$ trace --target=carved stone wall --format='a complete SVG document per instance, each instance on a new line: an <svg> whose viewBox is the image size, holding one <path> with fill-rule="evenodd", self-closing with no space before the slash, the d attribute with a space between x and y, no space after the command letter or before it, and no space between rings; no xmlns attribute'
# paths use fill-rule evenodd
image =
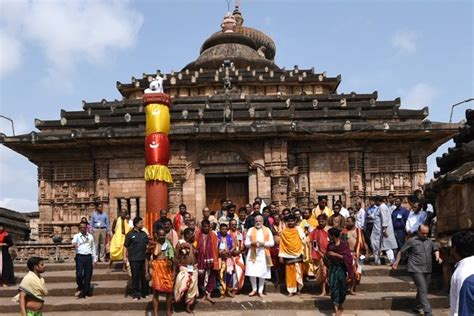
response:
<svg viewBox="0 0 474 316"><path fill-rule="evenodd" d="M354 142L350 144L356 150L338 151L350 145L313 141L289 141L279 138L261 140L237 141L226 140L211 141L173 141L169 167L175 182L169 186L169 205L172 214L177 212L179 204L186 203L192 215L200 215L201 210L206 204L206 174L218 174L235 173L248 174L248 201L252 202L256 196L283 206L308 207L310 203L316 201L318 195L328 195L330 207L338 199L342 199L348 207L358 199L378 194L384 195L391 193L404 197L423 185L426 168L426 152L397 148L389 152L374 152L373 148L368 150ZM138 147L119 153L103 147L96 159L76 161L42 162L38 169L38 192L40 215L38 227L41 242L50 242L52 235L61 235L66 242L77 230L77 224L82 216L90 218L96 200L104 203L104 210L109 213L111 221L116 218L119 207L127 206L132 216L144 215L146 202L145 185L143 178L144 162Z"/></svg>
<svg viewBox="0 0 474 316"><path fill-rule="evenodd" d="M271 201L275 202L278 205L288 205L288 145L286 139L275 138L270 140L265 141L264 154L265 171L271 174Z"/></svg>
<svg viewBox="0 0 474 316"><path fill-rule="evenodd" d="M344 203L350 190L349 156L347 152L319 152L309 155L309 172L311 193L316 197L322 195L328 196L328 203L331 207L334 202L339 199L343 200Z"/></svg>
<svg viewBox="0 0 474 316"><path fill-rule="evenodd" d="M109 192L110 208L109 217L111 221L118 217L119 206L126 208L132 217L136 215L143 217L145 216L146 194L145 182L143 178L145 163L143 158L131 158L127 159L123 158L118 158L109 160Z"/></svg>
<svg viewBox="0 0 474 316"><path fill-rule="evenodd" d="M474 182L459 184L452 184L440 190L436 197L436 206L438 207L437 218L437 233L439 237L449 236L456 231L463 230L472 230L474 227L474 195L471 193L474 192Z"/></svg>

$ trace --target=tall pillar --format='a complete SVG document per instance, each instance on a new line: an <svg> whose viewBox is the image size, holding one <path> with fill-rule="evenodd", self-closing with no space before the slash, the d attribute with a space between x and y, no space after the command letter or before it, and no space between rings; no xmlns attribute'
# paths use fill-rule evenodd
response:
<svg viewBox="0 0 474 316"><path fill-rule="evenodd" d="M288 187L287 189L288 183L287 176L283 175L285 176L272 176L271 179L271 186L272 202L276 202L278 205L282 205L286 206L288 201L287 200L287 193Z"/></svg>
<svg viewBox="0 0 474 316"><path fill-rule="evenodd" d="M178 206L183 203L183 180L174 178L174 180L173 184L168 187L169 193L169 206L170 210L178 210Z"/></svg>
<svg viewBox="0 0 474 316"><path fill-rule="evenodd" d="M309 186L309 170L308 153L301 153L297 155L298 175L298 182L297 201L298 207L302 207L306 208L309 204L310 193Z"/></svg>
<svg viewBox="0 0 474 316"><path fill-rule="evenodd" d="M168 134L170 130L170 118L169 107L171 104L171 100L168 94L163 93L163 79L158 77L150 83L150 88L145 90L143 98L146 114L146 128L145 151L146 164L144 176L146 183L146 204L145 225L149 231L152 231L153 222L160 218L160 209L168 209L168 184L173 182L171 174L168 168L170 149Z"/></svg>

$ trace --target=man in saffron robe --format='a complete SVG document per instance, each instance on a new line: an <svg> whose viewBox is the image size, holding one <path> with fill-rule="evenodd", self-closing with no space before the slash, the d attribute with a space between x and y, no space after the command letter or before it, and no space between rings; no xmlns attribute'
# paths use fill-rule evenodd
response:
<svg viewBox="0 0 474 316"><path fill-rule="evenodd" d="M300 227L296 225L297 220L295 214L290 214L287 218L287 227L280 233L280 247L279 251L280 263L285 265L285 271L286 285L289 296L292 296L299 292L303 286L303 256L304 244L306 236L304 232Z"/></svg>
<svg viewBox="0 0 474 316"><path fill-rule="evenodd" d="M173 221L173 228L177 233L179 230L179 229L184 222L184 216L187 211L187 208L185 204L180 204L179 207L179 212L174 216Z"/></svg>
<svg viewBox="0 0 474 316"><path fill-rule="evenodd" d="M317 228L310 233L309 237L311 245L311 256L313 261L314 269L314 273L316 281L321 287L321 292L320 296L326 296L327 278L327 267L326 267L323 259L326 254L329 238L328 232L329 228L326 224L328 218L326 214L320 214L317 219L318 223Z"/></svg>
<svg viewBox="0 0 474 316"><path fill-rule="evenodd" d="M355 226L355 217L351 216L346 219L346 228L342 232L343 237L348 243L353 257L354 279L349 289L349 294L354 295L356 290L356 285L360 283L362 273L363 257L361 257L363 251L365 251L366 247L361 229Z"/></svg>
<svg viewBox="0 0 474 316"><path fill-rule="evenodd" d="M191 228L186 228L183 233L184 239L179 241L175 251L178 270L178 275L177 273L174 289L174 295L176 302L180 302L184 300L186 304L186 310L188 313L192 313L191 308L195 301L195 299L198 295L198 281L197 258L197 251L194 246L195 238L194 232Z"/></svg>
<svg viewBox="0 0 474 316"><path fill-rule="evenodd" d="M218 241L219 261L219 265L220 267L218 275L219 283L219 288L221 296L223 296L226 294L230 297L234 297L235 295L233 292L233 277L235 269L235 264L232 255L236 242L228 232L228 225L225 223L221 223L219 232L217 234Z"/></svg>
<svg viewBox="0 0 474 316"><path fill-rule="evenodd" d="M210 223L207 219L201 222L201 230L196 235L196 247L198 251L197 261L197 265L199 276L199 287L204 294L205 299L214 304L215 302L211 299L211 295L215 288L217 271L221 268L219 266L218 243L217 236L214 231L210 231Z"/></svg>
<svg viewBox="0 0 474 316"><path fill-rule="evenodd" d="M229 233L233 240L235 244L234 249L231 255L232 255L234 263L233 286L233 290L234 294L239 291L240 291L243 286L245 278L245 266L243 258L242 253L244 249L243 240L243 234L237 228L238 224L236 219L232 219L229 223Z"/></svg>
<svg viewBox="0 0 474 316"><path fill-rule="evenodd" d="M263 293L265 281L265 279L271 279L271 272L272 262L269 249L274 246L274 241L272 231L263 225L265 219L260 215L255 216L255 225L248 230L245 240L245 245L248 250L246 265L246 276L250 277L252 289L248 296L253 296L257 294L261 297L266 297ZM257 277L259 285L257 289Z"/></svg>
<svg viewBox="0 0 474 316"><path fill-rule="evenodd" d="M158 316L159 298L159 294L164 294L166 297L167 316L172 315L172 297L174 281L174 249L170 242L166 238L166 233L163 228L158 228L156 244L153 253L153 259L151 263L152 272L153 306L154 316Z"/></svg>
<svg viewBox="0 0 474 316"><path fill-rule="evenodd" d="M331 299L335 308L335 316L340 316L342 312L342 304L344 303L346 296L346 279L352 280L354 277L354 272L352 263L353 261L352 255L350 251L348 243L340 238L340 231L336 228L333 227L328 231L331 241L328 245L326 253L330 261L329 276L329 284L331 292Z"/></svg>
<svg viewBox="0 0 474 316"><path fill-rule="evenodd" d="M114 220L111 230L113 234L110 244L110 259L108 268L107 273L111 273L110 272L113 262L120 261L124 261L123 270L126 271L124 256L124 243L126 234L131 230L131 228L126 217L127 215L127 209L122 209L118 218Z"/></svg>

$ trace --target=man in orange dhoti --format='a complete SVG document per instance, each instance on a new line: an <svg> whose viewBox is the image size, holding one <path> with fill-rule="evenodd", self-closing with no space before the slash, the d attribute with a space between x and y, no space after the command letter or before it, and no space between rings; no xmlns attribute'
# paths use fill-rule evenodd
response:
<svg viewBox="0 0 474 316"><path fill-rule="evenodd" d="M176 259L178 267L178 271L174 288L174 294L176 302L180 302L184 300L186 304L186 311L192 314L191 307L195 300L198 295L198 281L197 258L197 250L194 246L194 242L195 238L193 229L187 228L183 232L184 240L180 240L176 248Z"/></svg>
<svg viewBox="0 0 474 316"><path fill-rule="evenodd" d="M285 265L285 275L287 291L289 292L289 296L292 296L300 291L303 286L303 268L302 264L303 258L303 245L305 238L305 233L300 227L296 225L297 220L294 214L290 214L287 218L287 227L280 233L280 245L279 252L280 262Z"/></svg>
<svg viewBox="0 0 474 316"><path fill-rule="evenodd" d="M166 238L166 233L163 228L159 228L157 234L157 240L153 254L153 259L151 263L152 271L153 304L154 316L158 316L159 298L159 294L161 293L166 295L166 300L167 314L168 316L172 314L172 298L174 279L174 249L171 243Z"/></svg>

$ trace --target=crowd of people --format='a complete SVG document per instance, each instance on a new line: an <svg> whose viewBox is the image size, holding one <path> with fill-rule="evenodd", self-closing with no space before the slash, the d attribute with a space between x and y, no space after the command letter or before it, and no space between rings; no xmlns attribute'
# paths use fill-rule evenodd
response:
<svg viewBox="0 0 474 316"><path fill-rule="evenodd" d="M171 219L168 210L163 209L150 232L144 228L143 220L139 217L129 221L126 210L122 210L110 227L107 216L99 206L92 216L91 224L82 219L79 226L80 232L74 236L72 243L76 249L76 267L77 289L76 296L80 299L91 295L90 283L95 262L106 260L106 249L108 249L109 270L113 262L123 261L125 270L131 275L130 297L135 301L152 295L154 314L158 315L159 297L164 296L168 315L172 315L173 303L184 303L187 312L191 312L197 298L202 298L214 304L216 297L233 296L240 294L247 276L250 281L251 290L248 295L264 298L266 280L271 280L276 288L286 291L289 296L299 295L306 281L311 280L320 285L320 296L330 295L337 315L340 315L347 294L354 295L361 280L364 264L380 265L385 264L396 270L401 262L408 262L408 269L417 287L417 298L426 316L431 314L431 309L427 296L431 273L433 256L439 265L442 261L437 248L429 237L431 216L423 209L421 201L415 196L411 196L406 204L407 208L403 207L401 199L391 196L385 198L377 196L370 200L366 210L360 201L346 209L341 201L336 201L331 209L327 204L326 197L322 196L314 208L279 208L274 202L267 206L260 198L238 209L230 200L222 200L220 209L214 212L207 207L203 209L199 221L190 214L185 204L179 205L179 212ZM459 260L473 258L473 233L464 233L464 237L456 239L455 249L459 252ZM464 281L471 274L463 272L462 276L456 276ZM470 306L456 296L459 306ZM463 263L464 268L473 270L473 265ZM109 247L104 243L111 235Z"/></svg>

